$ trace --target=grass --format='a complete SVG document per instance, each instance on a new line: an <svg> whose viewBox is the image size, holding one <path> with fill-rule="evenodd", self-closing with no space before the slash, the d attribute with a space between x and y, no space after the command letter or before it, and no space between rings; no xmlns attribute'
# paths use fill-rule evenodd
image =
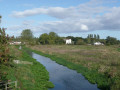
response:
<svg viewBox="0 0 120 90"><path fill-rule="evenodd" d="M119 53L120 52L120 48L118 48Z"/></svg>
<svg viewBox="0 0 120 90"><path fill-rule="evenodd" d="M28 61L33 63L33 65L21 64L15 64L11 62L10 62L12 66L11 68L11 66L9 67L4 65L4 69L2 66L2 70L4 74L5 72L6 76L4 75L2 76L5 76L5 79L11 81L16 81L17 79L18 83L18 89L21 90L47 90L49 88L53 88L54 86L49 80L49 74L48 72L43 65L38 62L30 56L27 54L26 49L19 50L15 47L13 46L9 47L11 48L11 55L14 56L14 59L24 61Z"/></svg>
<svg viewBox="0 0 120 90"><path fill-rule="evenodd" d="M58 63L68 67L69 68L73 69L80 73L81 73L92 83L97 83L98 87L102 89L109 90L109 89L114 90L120 90L120 56L120 52L117 51L118 47L119 46L88 46L70 45L37 45L35 46L27 46L30 48L34 50L34 52L38 53L39 54L50 58Z"/></svg>

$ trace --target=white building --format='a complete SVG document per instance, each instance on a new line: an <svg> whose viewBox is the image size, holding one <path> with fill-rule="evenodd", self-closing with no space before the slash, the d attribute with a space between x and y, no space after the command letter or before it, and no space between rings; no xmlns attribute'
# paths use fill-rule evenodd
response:
<svg viewBox="0 0 120 90"><path fill-rule="evenodd" d="M20 45L22 43L20 42L9 42L10 45Z"/></svg>
<svg viewBox="0 0 120 90"><path fill-rule="evenodd" d="M99 42L95 42L94 45L105 45L103 43Z"/></svg>
<svg viewBox="0 0 120 90"><path fill-rule="evenodd" d="M70 39L65 39L66 44L72 44L72 40Z"/></svg>

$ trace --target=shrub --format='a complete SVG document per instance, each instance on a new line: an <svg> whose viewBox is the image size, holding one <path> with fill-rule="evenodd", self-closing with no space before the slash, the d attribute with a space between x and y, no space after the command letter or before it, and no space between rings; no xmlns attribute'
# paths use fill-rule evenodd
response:
<svg viewBox="0 0 120 90"><path fill-rule="evenodd" d="M9 60L8 56L9 58L8 52L9 54L8 42L9 38L7 34L7 37L5 33L5 28L3 28L1 29L0 27L0 63L8 61Z"/></svg>

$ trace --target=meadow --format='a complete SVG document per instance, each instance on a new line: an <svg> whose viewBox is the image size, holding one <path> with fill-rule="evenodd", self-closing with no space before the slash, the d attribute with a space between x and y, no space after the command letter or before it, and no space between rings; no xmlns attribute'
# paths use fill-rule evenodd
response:
<svg viewBox="0 0 120 90"><path fill-rule="evenodd" d="M37 45L33 46L26 46L30 48L35 52L39 54L43 55L50 58L58 63L66 66L69 68L74 69L83 74L86 78L87 79L92 83L97 83L99 88L106 90L110 90L108 89L115 90L119 90L120 88L120 54L119 50L120 52L119 46L101 46L83 45L84 46L80 45Z"/></svg>

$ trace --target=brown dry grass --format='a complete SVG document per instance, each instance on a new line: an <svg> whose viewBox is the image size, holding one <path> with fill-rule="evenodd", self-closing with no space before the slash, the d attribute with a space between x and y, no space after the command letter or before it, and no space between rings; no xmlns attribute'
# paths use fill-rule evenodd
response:
<svg viewBox="0 0 120 90"><path fill-rule="evenodd" d="M110 76L114 77L115 76L119 74L120 74L120 52L117 51L117 46L87 46L83 45L85 46L75 45L38 45L34 46L27 46L35 50L38 50L43 52L44 53L52 54L53 55L58 55L56 56L61 57L69 61L77 64L81 64L91 69L91 68L96 69L98 69L98 71L104 73L108 72Z"/></svg>

